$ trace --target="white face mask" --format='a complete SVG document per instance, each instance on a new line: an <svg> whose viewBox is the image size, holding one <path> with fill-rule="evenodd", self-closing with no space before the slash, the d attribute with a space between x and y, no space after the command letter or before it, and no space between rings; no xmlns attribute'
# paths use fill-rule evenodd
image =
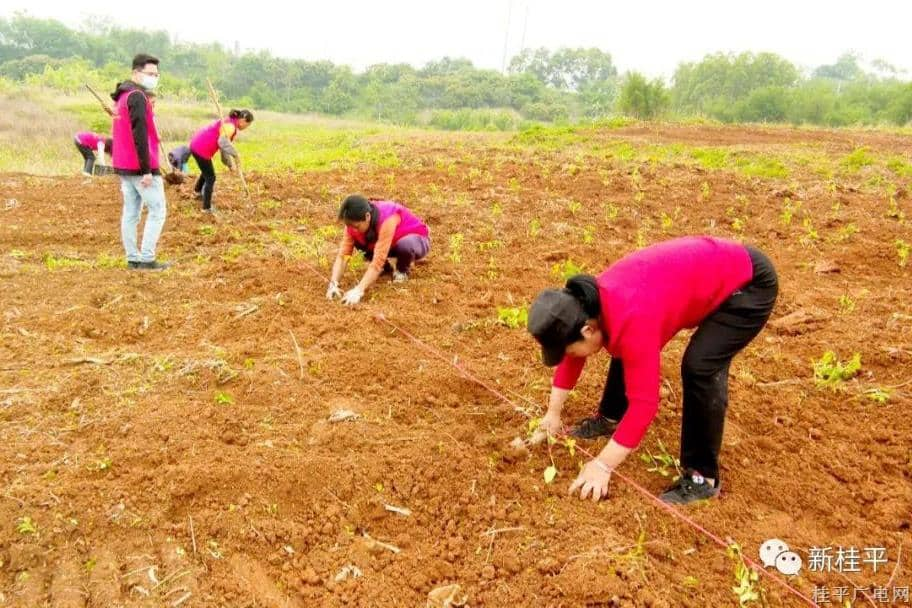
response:
<svg viewBox="0 0 912 608"><path fill-rule="evenodd" d="M141 86L147 90L151 90L155 89L159 81L159 77L155 76L151 76L146 74L143 74L141 82Z"/></svg>

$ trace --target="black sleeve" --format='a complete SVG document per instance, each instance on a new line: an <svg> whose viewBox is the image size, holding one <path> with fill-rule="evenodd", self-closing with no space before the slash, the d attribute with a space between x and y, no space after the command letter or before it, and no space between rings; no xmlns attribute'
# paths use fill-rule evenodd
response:
<svg viewBox="0 0 912 608"><path fill-rule="evenodd" d="M144 175L151 172L149 155L148 132L146 117L146 97L142 94L137 95L130 92L127 103L134 144L139 162L139 168L142 175Z"/></svg>

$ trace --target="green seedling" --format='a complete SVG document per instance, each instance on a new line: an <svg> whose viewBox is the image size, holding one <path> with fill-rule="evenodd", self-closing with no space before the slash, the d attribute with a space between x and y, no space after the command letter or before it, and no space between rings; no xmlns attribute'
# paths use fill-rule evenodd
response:
<svg viewBox="0 0 912 608"><path fill-rule="evenodd" d="M864 392L866 398L880 405L884 405L890 400L891 392L887 389L876 387L878 388L869 389Z"/></svg>
<svg viewBox="0 0 912 608"><path fill-rule="evenodd" d="M910 254L910 245L905 241L901 239L896 239L894 242L899 260L899 266L904 268L907 265Z"/></svg>
<svg viewBox="0 0 912 608"><path fill-rule="evenodd" d="M497 307L497 323L512 329L516 329L521 327L525 327L528 321L528 309L525 307Z"/></svg>
<svg viewBox="0 0 912 608"><path fill-rule="evenodd" d="M846 381L856 376L861 371L861 354L856 352L849 361L844 363L838 360L837 355L832 351L826 351L819 361L813 362L814 377L818 386L822 387L835 388L841 383Z"/></svg>
<svg viewBox="0 0 912 608"><path fill-rule="evenodd" d="M555 263L552 267L552 275L555 277L565 281L574 276L585 272L584 266L578 264L572 260L569 259L559 263Z"/></svg>
<svg viewBox="0 0 912 608"><path fill-rule="evenodd" d="M759 573L745 563L741 548L737 543L733 543L727 548L727 553L734 565L733 573L736 585L731 588L737 598L741 607L757 604L765 605L766 603L763 590L759 582Z"/></svg>
<svg viewBox="0 0 912 608"><path fill-rule="evenodd" d="M450 236L449 243L449 258L455 265L462 261L461 251L464 240L464 236L460 233L455 233Z"/></svg>
<svg viewBox="0 0 912 608"><path fill-rule="evenodd" d="M646 453L640 454L640 459L647 465L647 471L659 474L664 477L671 477L674 472L673 480L677 480L681 474L680 461L669 453L663 442L659 439L658 444L658 454L653 454L648 448L644 448Z"/></svg>
<svg viewBox="0 0 912 608"><path fill-rule="evenodd" d="M16 529L20 535L37 535L38 529L36 524L29 516L25 516L18 519Z"/></svg>
<svg viewBox="0 0 912 608"><path fill-rule="evenodd" d="M233 405L234 401L233 397L229 393L223 392L217 392L214 398L215 402L220 405Z"/></svg>

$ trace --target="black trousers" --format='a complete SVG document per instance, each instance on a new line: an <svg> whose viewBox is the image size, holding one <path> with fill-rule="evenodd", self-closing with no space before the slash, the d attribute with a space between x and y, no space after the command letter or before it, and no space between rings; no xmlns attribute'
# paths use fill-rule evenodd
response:
<svg viewBox="0 0 912 608"><path fill-rule="evenodd" d="M194 187L194 192L202 194L203 204L203 209L207 209L211 208L212 198L216 176L212 160L203 158L195 153L191 153L200 169L200 175Z"/></svg>
<svg viewBox="0 0 912 608"><path fill-rule="evenodd" d="M778 279L772 263L761 251L747 247L753 265L753 278L747 285L735 292L701 323L693 335L684 354L681 369L683 385L683 405L680 460L682 468L696 470L706 477L719 479L718 459L721 446L728 400L728 378L731 361L764 327L770 315L778 293ZM613 358L609 366L608 375L599 409L601 415L619 421L628 408L623 376L623 361Z"/></svg>
<svg viewBox="0 0 912 608"><path fill-rule="evenodd" d="M95 154L93 149L74 140L76 146L84 159L84 167L83 171L88 174L92 174L96 159Z"/></svg>

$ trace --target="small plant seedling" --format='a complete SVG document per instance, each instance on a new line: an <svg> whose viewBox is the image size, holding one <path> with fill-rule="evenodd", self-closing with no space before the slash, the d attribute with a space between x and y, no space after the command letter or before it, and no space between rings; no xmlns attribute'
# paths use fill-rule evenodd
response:
<svg viewBox="0 0 912 608"><path fill-rule="evenodd" d="M491 215L495 218L500 218L503 214L503 210L502 205L498 202L493 202L491 209Z"/></svg>
<svg viewBox="0 0 912 608"><path fill-rule="evenodd" d="M669 232L673 226L673 220L671 216L664 212L662 212L660 218L662 230L665 232Z"/></svg>
<svg viewBox="0 0 912 608"><path fill-rule="evenodd" d="M910 253L910 244L905 241L901 239L896 239L894 242L899 260L899 266L904 268L907 264L909 259Z"/></svg>
<svg viewBox="0 0 912 608"><path fill-rule="evenodd" d="M216 403L220 405L233 405L234 401L233 397L229 394L225 392L217 392L214 398Z"/></svg>
<svg viewBox="0 0 912 608"><path fill-rule="evenodd" d="M355 273L361 273L367 265L367 262L363 251L356 250L352 255L348 257L347 266L349 270Z"/></svg>
<svg viewBox="0 0 912 608"><path fill-rule="evenodd" d="M839 304L841 312L848 314L854 311L856 306L856 300L845 294L840 296L839 300Z"/></svg>
<svg viewBox="0 0 912 608"><path fill-rule="evenodd" d="M462 261L461 253L464 237L461 233L455 233L450 236L449 245L449 258L455 265Z"/></svg>
<svg viewBox="0 0 912 608"><path fill-rule="evenodd" d="M793 205L792 201L788 198L786 198L783 204L783 208L780 214L780 222L784 225L790 225L796 212L800 209L801 203L799 202Z"/></svg>
<svg viewBox="0 0 912 608"><path fill-rule="evenodd" d="M595 239L594 237L595 227L591 226L587 226L583 229L582 240L584 245L589 245L593 244Z"/></svg>
<svg viewBox="0 0 912 608"><path fill-rule="evenodd" d="M700 197L702 201L706 201L710 198L711 194L711 189L709 184L704 180L701 184L701 192Z"/></svg>
<svg viewBox="0 0 912 608"><path fill-rule="evenodd" d="M860 231L855 223L850 223L845 226L841 227L838 231L836 236L834 240L837 242L844 242L849 240Z"/></svg>
<svg viewBox="0 0 912 608"><path fill-rule="evenodd" d="M836 388L839 384L856 376L861 369L861 354L856 352L848 362L844 363L838 360L837 355L832 351L826 351L819 361L813 362L814 376L817 385L823 387Z"/></svg>
<svg viewBox="0 0 912 608"><path fill-rule="evenodd" d="M210 237L216 234L216 230L214 226L206 224L199 227L198 231L200 235Z"/></svg>
<svg viewBox="0 0 912 608"><path fill-rule="evenodd" d="M558 473L556 466L552 464L544 470L543 476L546 484L552 484Z"/></svg>
<svg viewBox="0 0 912 608"><path fill-rule="evenodd" d="M905 214L899 207L894 196L891 196L890 200L890 204L888 209L885 213L885 217L897 220L901 223L903 223L905 219Z"/></svg>
<svg viewBox="0 0 912 608"><path fill-rule="evenodd" d="M662 441L658 440L658 453L654 454L645 447L646 453L640 454L640 459L648 466L647 471L657 473L664 477L670 477L674 471L676 473L672 480L677 480L681 474L680 464L679 460L671 455Z"/></svg>
<svg viewBox="0 0 912 608"><path fill-rule="evenodd" d="M741 547L737 543L733 543L727 548L727 553L734 565L733 573L736 585L732 587L732 591L737 597L741 607L748 606L754 603L765 605L764 592L759 583L759 575L757 571L747 566L744 560Z"/></svg>
<svg viewBox="0 0 912 608"><path fill-rule="evenodd" d="M865 393L866 398L878 404L883 405L889 401L891 394L888 389L878 387L872 389L866 390Z"/></svg>
<svg viewBox="0 0 912 608"><path fill-rule="evenodd" d="M580 211L582 207L581 203L577 201L571 201L568 205L568 209L572 215L576 215Z"/></svg>
<svg viewBox="0 0 912 608"><path fill-rule="evenodd" d="M534 238L538 236L541 232L542 227L539 218L533 218L530 222L529 231L529 235Z"/></svg>
<svg viewBox="0 0 912 608"><path fill-rule="evenodd" d="M582 265L578 264L571 259L568 259L560 263L555 263L552 267L552 275L564 281L565 281L575 275L584 273L585 269Z"/></svg>
<svg viewBox="0 0 912 608"><path fill-rule="evenodd" d="M489 256L486 275L489 280L495 280L499 275L495 258L493 256Z"/></svg>
<svg viewBox="0 0 912 608"><path fill-rule="evenodd" d="M497 307L497 323L512 329L516 329L521 327L525 327L528 321L528 309L525 307Z"/></svg>
<svg viewBox="0 0 912 608"><path fill-rule="evenodd" d="M36 535L38 531L37 526L33 520L27 516L17 519L17 532L22 535Z"/></svg>
<svg viewBox="0 0 912 608"><path fill-rule="evenodd" d="M500 248L503 246L503 242L497 239L478 243L477 247L480 252L487 252L495 250Z"/></svg>
<svg viewBox="0 0 912 608"><path fill-rule="evenodd" d="M619 208L612 203L606 203L603 207L604 212L606 221L611 221L617 218L619 214Z"/></svg>
<svg viewBox="0 0 912 608"><path fill-rule="evenodd" d="M806 245L819 240L819 232L814 228L810 217L805 217L802 224L805 230L805 234L801 238L801 242Z"/></svg>

